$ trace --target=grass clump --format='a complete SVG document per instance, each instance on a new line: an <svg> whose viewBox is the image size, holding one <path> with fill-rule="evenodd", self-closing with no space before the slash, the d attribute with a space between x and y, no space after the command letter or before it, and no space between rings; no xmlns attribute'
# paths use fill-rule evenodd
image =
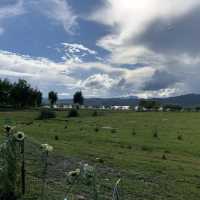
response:
<svg viewBox="0 0 200 200"><path fill-rule="evenodd" d="M182 139L183 141L183 136L181 135L179 135L178 134L177 139L181 141Z"/></svg>
<svg viewBox="0 0 200 200"><path fill-rule="evenodd" d="M97 127L93 130L95 130L95 132L99 132L99 128Z"/></svg>
<svg viewBox="0 0 200 200"><path fill-rule="evenodd" d="M79 117L79 113L78 113L77 109L73 109L75 108L71 109L68 113L68 116L69 118L74 117Z"/></svg>
<svg viewBox="0 0 200 200"><path fill-rule="evenodd" d="M56 114L54 110L48 109L42 109L39 114L38 118L36 119L40 120L51 119L56 118Z"/></svg>
<svg viewBox="0 0 200 200"><path fill-rule="evenodd" d="M117 130L114 128L112 128L111 131L111 133L117 133Z"/></svg>
<svg viewBox="0 0 200 200"><path fill-rule="evenodd" d="M92 114L92 117L97 117L99 115L96 109Z"/></svg>
<svg viewBox="0 0 200 200"><path fill-rule="evenodd" d="M153 137L156 138L158 138L158 132L157 128L156 128L153 133Z"/></svg>
<svg viewBox="0 0 200 200"><path fill-rule="evenodd" d="M58 134L57 136L56 134L54 138L57 142L59 139Z"/></svg>
<svg viewBox="0 0 200 200"><path fill-rule="evenodd" d="M136 130L134 128L132 131L132 135L135 136L136 134Z"/></svg>
<svg viewBox="0 0 200 200"><path fill-rule="evenodd" d="M152 152L152 148L148 146L144 145L141 147L142 152L143 151L150 152Z"/></svg>
<svg viewBox="0 0 200 200"><path fill-rule="evenodd" d="M167 160L167 158L165 154L163 154L162 157L163 160Z"/></svg>

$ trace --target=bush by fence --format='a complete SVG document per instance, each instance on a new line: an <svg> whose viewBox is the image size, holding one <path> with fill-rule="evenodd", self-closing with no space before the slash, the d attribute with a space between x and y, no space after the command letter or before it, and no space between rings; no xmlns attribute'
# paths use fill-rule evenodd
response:
<svg viewBox="0 0 200 200"><path fill-rule="evenodd" d="M37 119L39 120L43 120L48 119L56 118L56 114L54 110L48 109L44 109L40 110L40 111L39 115Z"/></svg>

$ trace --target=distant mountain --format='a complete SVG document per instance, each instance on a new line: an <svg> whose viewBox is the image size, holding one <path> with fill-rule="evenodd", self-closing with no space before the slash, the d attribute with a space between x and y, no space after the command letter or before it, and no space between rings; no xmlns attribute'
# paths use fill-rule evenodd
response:
<svg viewBox="0 0 200 200"><path fill-rule="evenodd" d="M156 100L160 102L162 104L174 104L179 105L185 107L191 107L200 106L200 94L186 94L188 95L183 95L174 97L164 98L154 98L154 100Z"/></svg>
<svg viewBox="0 0 200 200"><path fill-rule="evenodd" d="M131 105L129 106L134 106L138 104L139 100L137 97L134 97L130 96L132 97L112 98L89 98L85 99L84 104L87 106L111 106L115 105L122 106ZM58 103L61 104L72 104L72 99L62 99L64 100L59 100Z"/></svg>
<svg viewBox="0 0 200 200"><path fill-rule="evenodd" d="M135 106L138 104L139 100L137 97L133 96L128 96L130 97L112 98L89 98L85 99L85 105L88 106L110 106L114 105L123 106ZM183 95L174 97L162 98L154 98L151 100L155 100L159 102L164 105L169 104L174 104L186 107L189 107L200 106L200 94L186 94L188 95ZM60 104L72 104L72 99L62 99L57 102ZM46 98L43 103L47 103L48 102Z"/></svg>

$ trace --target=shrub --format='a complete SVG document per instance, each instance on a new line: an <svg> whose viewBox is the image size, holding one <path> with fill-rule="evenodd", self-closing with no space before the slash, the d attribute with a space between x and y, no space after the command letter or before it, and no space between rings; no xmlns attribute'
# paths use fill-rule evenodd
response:
<svg viewBox="0 0 200 200"><path fill-rule="evenodd" d="M114 128L112 128L111 131L111 133L116 133L118 131Z"/></svg>
<svg viewBox="0 0 200 200"><path fill-rule="evenodd" d="M97 117L98 116L98 112L95 110L92 114L93 117Z"/></svg>
<svg viewBox="0 0 200 200"><path fill-rule="evenodd" d="M56 114L55 111L54 111L50 109L42 109L40 112L39 116L38 117L39 120L43 120L47 119L56 118Z"/></svg>
<svg viewBox="0 0 200 200"><path fill-rule="evenodd" d="M78 117L79 115L78 111L76 110L78 109L74 109L74 108L70 110L68 114L68 117Z"/></svg>
<svg viewBox="0 0 200 200"><path fill-rule="evenodd" d="M179 140L183 140L183 139L182 135L178 135L177 139Z"/></svg>
<svg viewBox="0 0 200 200"><path fill-rule="evenodd" d="M59 140L59 139L58 135L55 135L54 139L55 137L55 140Z"/></svg>
<svg viewBox="0 0 200 200"><path fill-rule="evenodd" d="M104 163L104 160L101 158L96 158L96 161L100 163Z"/></svg>
<svg viewBox="0 0 200 200"><path fill-rule="evenodd" d="M165 154L163 154L162 157L163 160L167 160L167 158Z"/></svg>
<svg viewBox="0 0 200 200"><path fill-rule="evenodd" d="M142 152L143 151L152 152L154 150L148 146L144 145L141 147Z"/></svg>
<svg viewBox="0 0 200 200"><path fill-rule="evenodd" d="M154 138L158 138L158 132L157 127L154 131L153 136Z"/></svg>
<svg viewBox="0 0 200 200"><path fill-rule="evenodd" d="M132 131L132 135L135 136L136 134L136 132L134 128Z"/></svg>
<svg viewBox="0 0 200 200"><path fill-rule="evenodd" d="M169 150L165 150L164 153L169 154L171 153Z"/></svg>
<svg viewBox="0 0 200 200"><path fill-rule="evenodd" d="M69 127L66 125L65 124L64 129L67 129Z"/></svg>
<svg viewBox="0 0 200 200"><path fill-rule="evenodd" d="M99 128L97 126L94 130L96 131L94 132L98 132L99 130Z"/></svg>

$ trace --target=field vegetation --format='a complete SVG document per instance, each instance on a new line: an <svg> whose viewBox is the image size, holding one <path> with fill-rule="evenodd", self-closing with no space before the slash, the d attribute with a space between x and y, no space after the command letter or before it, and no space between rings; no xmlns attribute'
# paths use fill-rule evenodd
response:
<svg viewBox="0 0 200 200"><path fill-rule="evenodd" d="M39 146L36 144L48 143L54 147L54 151L50 157L50 165L48 193L50 194L49 199L62 199L67 189L67 183L65 183L64 173L79 167L81 163L88 163L96 168L98 183L98 189L102 196L98 199L111 199L112 189L116 181L120 178L122 179L124 199L199 199L200 195L200 147L199 143L200 139L200 113L163 112L157 113L152 112L146 113L138 113L130 111L98 111L98 114L92 110L79 110L79 117L68 117L68 112L57 112L55 118L44 120L38 120L39 111L0 112L0 124L2 128L5 124L9 123L26 134L26 149L30 153L26 155L35 156L36 161L40 159ZM70 193L84 196L90 199L93 199L89 196L90 187L82 186L78 184ZM39 170L39 164L29 165L32 159L27 158L27 172L32 180L34 172ZM37 194L38 188L37 184L33 184L29 198ZM2 133L0 138L3 139Z"/></svg>

